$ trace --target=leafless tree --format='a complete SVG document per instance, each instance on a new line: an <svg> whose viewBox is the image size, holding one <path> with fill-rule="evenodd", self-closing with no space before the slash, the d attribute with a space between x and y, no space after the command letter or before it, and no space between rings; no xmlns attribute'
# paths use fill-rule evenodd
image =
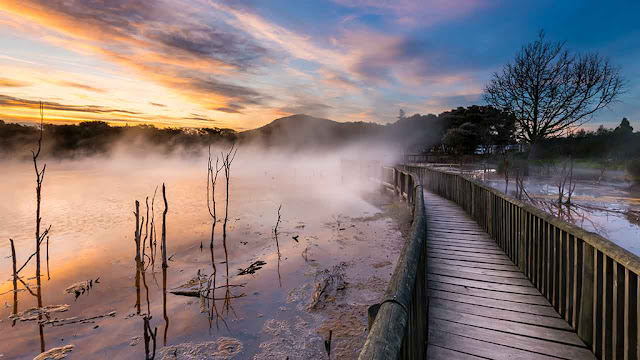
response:
<svg viewBox="0 0 640 360"><path fill-rule="evenodd" d="M277 215L277 220L276 224L274 228L274 236L276 241L277 249L277 254L279 258L281 255L279 248L278 235L278 227L281 220L281 211L282 205L280 204L278 208Z"/></svg>
<svg viewBox="0 0 640 360"><path fill-rule="evenodd" d="M36 214L36 233L35 231L36 247L35 253L36 255L36 275L38 298L38 307L42 307L41 292L41 278L40 259L40 246L45 237L49 233L50 227L41 234L41 205L42 183L43 183L46 169L46 163L40 171L39 169L37 160L41 152L42 145L43 131L44 108L42 102L40 102L40 113L41 117L40 130L40 136L38 140L38 146L36 151L32 151L32 155L36 177L36 199L37 203Z"/></svg>
<svg viewBox="0 0 640 360"><path fill-rule="evenodd" d="M215 191L215 187L217 179L219 172L223 170L224 166L219 166L219 159L217 156L215 166L213 165L211 153L211 148L209 144L209 153L207 175L207 203L209 212L212 219L212 225L210 243L210 248L213 249L214 245L214 236L215 228L217 220L216 210Z"/></svg>
<svg viewBox="0 0 640 360"><path fill-rule="evenodd" d="M223 160L223 167L225 175L226 185L225 214L223 225L223 246L225 255L226 275L226 289L224 306L228 311L230 308L230 302L231 296L229 284L229 264L228 259L227 236L227 229L229 205L229 193L230 185L231 165L237 153L237 149L234 150L234 146L233 144L226 154L222 153L221 156Z"/></svg>
<svg viewBox="0 0 640 360"><path fill-rule="evenodd" d="M493 79L485 88L485 99L490 105L513 112L516 117L519 137L532 146L530 157L534 157L535 147L540 140L561 135L589 121L596 112L616 102L619 95L624 91L626 84L617 68L612 65L609 60L596 53L574 54L565 49L565 42L548 42L544 40L545 34L541 31L537 40L524 46L516 56L514 62L504 66L501 73L495 73Z"/></svg>
<svg viewBox="0 0 640 360"><path fill-rule="evenodd" d="M163 182L162 188L162 192L164 203L163 219L162 228L161 242L162 262L162 267L167 269L168 265L167 263L166 240L166 215L168 211L168 204L167 202L165 185Z"/></svg>

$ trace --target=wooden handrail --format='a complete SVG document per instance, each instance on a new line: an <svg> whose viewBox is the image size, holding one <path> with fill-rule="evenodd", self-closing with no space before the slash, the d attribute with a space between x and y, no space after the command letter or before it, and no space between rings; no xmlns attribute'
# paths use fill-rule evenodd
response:
<svg viewBox="0 0 640 360"><path fill-rule="evenodd" d="M413 205L413 220L410 239L405 243L390 282L380 303L370 307L370 316L375 316L366 341L359 355L359 360L380 359L420 359L425 358L426 351L428 302L426 291L426 220L422 187L412 173L395 168L383 167L380 181L384 185L391 185L395 193L402 196L408 203Z"/></svg>

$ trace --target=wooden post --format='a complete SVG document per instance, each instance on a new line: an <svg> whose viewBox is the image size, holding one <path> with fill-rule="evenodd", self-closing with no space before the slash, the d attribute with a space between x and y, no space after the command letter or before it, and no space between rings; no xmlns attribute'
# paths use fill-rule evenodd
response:
<svg viewBox="0 0 640 360"><path fill-rule="evenodd" d="M578 336L584 341L588 348L593 349L593 331L594 309L593 303L594 285L594 248L590 245L586 243L583 243L582 270L582 282L580 302L580 310L577 331Z"/></svg>

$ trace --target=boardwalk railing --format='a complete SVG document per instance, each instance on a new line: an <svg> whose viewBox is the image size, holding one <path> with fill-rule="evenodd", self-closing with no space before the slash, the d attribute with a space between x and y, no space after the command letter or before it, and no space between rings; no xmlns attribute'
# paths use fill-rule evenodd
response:
<svg viewBox="0 0 640 360"><path fill-rule="evenodd" d="M570 224L535 207L517 200L470 178L457 174L420 166L404 166L406 170L416 175L428 190L457 203L480 224L549 301L557 311L576 331L579 336L599 359L636 359L640 357L639 345L640 287L638 274L640 274L640 259L607 239Z"/></svg>
<svg viewBox="0 0 640 360"><path fill-rule="evenodd" d="M402 196L413 208L413 221L410 239L405 243L388 287L383 298L380 303L369 308L370 324L370 331L364 346L359 355L359 360L380 359L425 359L427 339L427 314L428 308L426 276L426 222L422 186L418 184L414 175L408 172L393 168L382 167L382 184L393 189L395 193Z"/></svg>

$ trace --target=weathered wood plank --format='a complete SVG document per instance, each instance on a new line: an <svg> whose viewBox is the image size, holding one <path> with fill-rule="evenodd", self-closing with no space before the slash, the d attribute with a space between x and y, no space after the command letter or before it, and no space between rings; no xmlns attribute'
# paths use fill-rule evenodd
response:
<svg viewBox="0 0 640 360"><path fill-rule="evenodd" d="M523 313L556 318L560 318L559 314L550 306L521 303L503 300L485 298L439 290L429 289L428 292L432 299L436 298L477 305Z"/></svg>
<svg viewBox="0 0 640 360"><path fill-rule="evenodd" d="M456 312L464 313L481 316L489 318L499 319L539 326L554 328L567 331L572 331L572 327L563 320L564 319L524 313L515 311L505 310L488 307L475 304L469 304L443 299L435 298L430 300L430 305L434 307L443 308Z"/></svg>
<svg viewBox="0 0 640 360"><path fill-rule="evenodd" d="M429 281L428 285L430 289L445 291L461 294L481 297L500 300L511 301L516 303L520 303L540 305L548 305L548 301L542 296L527 295L481 289L468 287L446 283L431 281Z"/></svg>
<svg viewBox="0 0 640 360"><path fill-rule="evenodd" d="M531 285L527 286L509 285L473 280L441 275L432 273L428 273L428 280L457 285L473 288L490 290L498 292L502 292L518 294L523 294L542 297L537 290Z"/></svg>
<svg viewBox="0 0 640 360"><path fill-rule="evenodd" d="M478 268L483 269L503 271L518 272L517 268L513 265L505 265L485 263L470 261L463 261L436 257L432 257L428 257L430 263L438 263L456 265L461 266Z"/></svg>
<svg viewBox="0 0 640 360"><path fill-rule="evenodd" d="M506 346L491 343L440 331L433 329L429 329L429 346L434 345L446 348L452 350L489 359L502 360L524 359L537 360L557 360L557 358L535 353Z"/></svg>
<svg viewBox="0 0 640 360"><path fill-rule="evenodd" d="M482 341L510 347L565 359L595 359L595 356L588 349L581 347L542 340L525 336L506 333L448 321L434 318L430 320L430 328L436 331L441 331L445 333L458 335Z"/></svg>
<svg viewBox="0 0 640 360"><path fill-rule="evenodd" d="M427 353L427 359L430 360L482 360L483 358L463 353L434 345L429 345Z"/></svg>
<svg viewBox="0 0 640 360"><path fill-rule="evenodd" d="M471 280L484 281L491 283L497 283L509 285L528 286L532 286L530 282L525 278L509 276L493 275L489 274L490 270L485 270L473 271L478 269L471 268L455 267L443 265L429 264L427 268L429 273L441 275L450 276ZM466 271L471 269L472 271Z"/></svg>
<svg viewBox="0 0 640 360"><path fill-rule="evenodd" d="M501 265L512 265L511 261L507 259L503 260L499 259L493 259L476 257L472 256L454 255L433 251L429 251L429 257L446 259L463 261L483 263Z"/></svg>
<svg viewBox="0 0 640 360"><path fill-rule="evenodd" d="M584 343L579 339L575 333L569 331L547 328L544 327L518 323L506 320L494 319L481 316L457 312L444 308L436 307L432 306L430 310L430 317L478 327L536 338L584 347Z"/></svg>

